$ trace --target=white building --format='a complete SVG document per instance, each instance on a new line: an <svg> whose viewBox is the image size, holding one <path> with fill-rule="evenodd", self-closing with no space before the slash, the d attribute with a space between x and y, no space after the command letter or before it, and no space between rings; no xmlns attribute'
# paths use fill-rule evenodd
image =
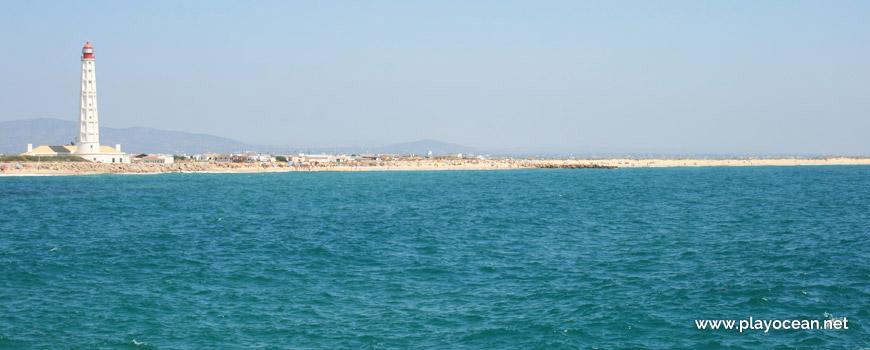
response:
<svg viewBox="0 0 870 350"><path fill-rule="evenodd" d="M99 142L99 122L97 110L97 98L94 51L88 41L82 49L79 117L77 142L75 146L40 146L34 149L30 143L28 147L28 151L25 155L57 156L62 155L73 155L81 157L87 160L108 163L130 163L130 156L121 152L119 143L115 148L108 146L101 146Z"/></svg>
<svg viewBox="0 0 870 350"><path fill-rule="evenodd" d="M150 155L143 158L142 157L142 162L144 163L163 164L170 164L174 163L174 157L171 155Z"/></svg>
<svg viewBox="0 0 870 350"><path fill-rule="evenodd" d="M139 154L131 156L131 163L139 163L162 164L170 164L174 163L174 155L157 155Z"/></svg>
<svg viewBox="0 0 870 350"><path fill-rule="evenodd" d="M200 162L207 162L216 161L218 156L218 154L210 153L205 153L207 154L194 155L193 157L195 161Z"/></svg>

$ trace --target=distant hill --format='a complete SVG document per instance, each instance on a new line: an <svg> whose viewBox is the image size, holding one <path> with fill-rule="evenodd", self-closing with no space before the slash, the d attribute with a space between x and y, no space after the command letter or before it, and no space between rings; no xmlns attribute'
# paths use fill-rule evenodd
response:
<svg viewBox="0 0 870 350"><path fill-rule="evenodd" d="M434 140L421 140L421 141L401 143L375 149L377 153L396 154L416 154L424 156L430 151L435 155L442 155L450 153L458 153L480 155L482 152L474 148L452 143L442 142Z"/></svg>
<svg viewBox="0 0 870 350"><path fill-rule="evenodd" d="M247 150L255 151L264 148L260 146L249 145L232 139L212 135L196 134L174 131L169 131L139 127L117 129L100 126L100 138L101 144L111 146L120 143L124 152L131 153L149 153L184 154L237 152ZM76 138L77 122L48 118L0 122L0 153L11 154L18 154L26 152L27 143L32 143L35 147L39 145L61 145L68 144Z"/></svg>
<svg viewBox="0 0 870 350"><path fill-rule="evenodd" d="M398 154L407 155L416 154L422 156L426 156L430 150L434 156L443 155L450 153L458 153L479 155L485 153L474 148L457 144L444 142L433 140L422 140L420 141L400 143L387 146L377 147L367 147L363 146L357 147L319 147L310 149L314 153L351 154Z"/></svg>

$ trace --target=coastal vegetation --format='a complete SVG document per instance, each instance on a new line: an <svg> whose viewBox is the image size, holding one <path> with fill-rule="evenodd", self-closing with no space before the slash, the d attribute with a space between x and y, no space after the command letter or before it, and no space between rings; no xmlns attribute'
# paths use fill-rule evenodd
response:
<svg viewBox="0 0 870 350"><path fill-rule="evenodd" d="M42 156L20 155L0 155L0 162L91 162L78 156Z"/></svg>

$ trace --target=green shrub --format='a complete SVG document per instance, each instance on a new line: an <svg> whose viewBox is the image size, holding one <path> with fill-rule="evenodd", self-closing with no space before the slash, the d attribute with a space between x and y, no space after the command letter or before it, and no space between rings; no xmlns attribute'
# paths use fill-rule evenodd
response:
<svg viewBox="0 0 870 350"><path fill-rule="evenodd" d="M0 162L68 162L91 162L78 156L43 156L21 155L7 155L5 156L0 156Z"/></svg>

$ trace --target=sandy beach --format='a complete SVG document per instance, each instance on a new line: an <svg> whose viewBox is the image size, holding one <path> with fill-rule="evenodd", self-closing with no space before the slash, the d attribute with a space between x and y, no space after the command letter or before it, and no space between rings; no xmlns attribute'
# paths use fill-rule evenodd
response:
<svg viewBox="0 0 870 350"><path fill-rule="evenodd" d="M113 173L118 174L147 174L181 172L225 173L278 172L309 171L434 171L457 170L495 170L541 168L595 168L675 167L730 166L789 166L812 165L870 165L870 158L852 157L827 157L823 158L728 159L514 159L506 158L482 160L472 159L437 160L433 159L387 161L383 162L294 166L283 163L242 164L238 163L194 162L181 162L170 164L112 164L77 162L31 162L11 163L4 169L0 170L0 176L57 175L80 175Z"/></svg>

